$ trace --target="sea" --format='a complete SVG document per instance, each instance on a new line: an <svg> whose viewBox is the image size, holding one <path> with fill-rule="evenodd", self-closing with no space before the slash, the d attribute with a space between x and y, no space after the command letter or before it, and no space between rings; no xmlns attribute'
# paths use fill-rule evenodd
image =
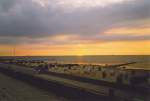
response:
<svg viewBox="0 0 150 101"><path fill-rule="evenodd" d="M14 58L32 59L37 60L35 59L40 60L42 60L51 62L66 63L70 63L87 64L94 64L107 65L105 64L110 65L123 63L132 62L136 62L135 64L129 65L133 68L143 68L150 69L150 55L98 55L94 56L19 56Z"/></svg>

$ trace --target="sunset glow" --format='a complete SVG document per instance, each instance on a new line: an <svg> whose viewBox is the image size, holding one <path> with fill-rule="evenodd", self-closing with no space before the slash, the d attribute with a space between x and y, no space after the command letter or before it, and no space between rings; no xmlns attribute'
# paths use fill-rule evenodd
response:
<svg viewBox="0 0 150 101"><path fill-rule="evenodd" d="M21 0L17 1L1 0L0 5L0 56L39 56L72 55L82 56L85 55L150 55L150 11L150 0Z"/></svg>
<svg viewBox="0 0 150 101"><path fill-rule="evenodd" d="M150 45L149 47L150 41L140 41L142 42L137 41L133 42L118 42L100 43L91 44L71 45L67 45L59 46L61 45L45 46L40 46L36 45L32 46L33 45L29 45L19 46L21 45L16 46L16 55L19 56L52 56L57 56L62 55L60 56L69 55L75 55L79 56L88 55L140 55L145 55L150 54ZM14 54L14 47L12 46L0 46L2 48L0 56L1 55L9 55L13 56ZM39 48L40 47L42 48Z"/></svg>
<svg viewBox="0 0 150 101"><path fill-rule="evenodd" d="M150 27L146 27L142 28L123 28L113 29L105 33L108 34L120 34L133 35L149 35L150 33Z"/></svg>

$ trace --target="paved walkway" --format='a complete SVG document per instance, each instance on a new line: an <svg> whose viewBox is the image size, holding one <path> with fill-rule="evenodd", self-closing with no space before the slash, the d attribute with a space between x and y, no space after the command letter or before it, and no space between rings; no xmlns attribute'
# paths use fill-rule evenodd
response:
<svg viewBox="0 0 150 101"><path fill-rule="evenodd" d="M114 89L115 93L114 91L115 96L116 96L120 99L125 99L125 101L148 101L147 96L145 96L135 92L125 91L127 90L121 90L105 86L98 85L90 83L78 81L65 78L53 76L54 75L41 74L37 74L30 68L22 67L13 65L10 66L12 67L18 70L19 71L25 72L33 75L40 78L51 81L56 82L63 85L79 89L83 89L82 90L96 94L108 96L109 94L109 89ZM11 65L7 65L3 64L4 65L7 67L8 66L9 66ZM130 100L132 99L138 99L136 100Z"/></svg>
<svg viewBox="0 0 150 101"><path fill-rule="evenodd" d="M34 87L29 85L25 83L12 78L0 73L0 101L68 101L68 100L62 97L58 96L55 95L55 94L41 90L41 89L34 88Z"/></svg>

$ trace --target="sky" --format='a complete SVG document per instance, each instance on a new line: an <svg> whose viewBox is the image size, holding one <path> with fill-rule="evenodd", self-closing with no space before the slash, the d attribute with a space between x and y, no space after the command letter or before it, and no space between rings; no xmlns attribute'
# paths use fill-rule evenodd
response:
<svg viewBox="0 0 150 101"><path fill-rule="evenodd" d="M0 0L0 56L11 56L15 55L18 56L46 56L69 55L75 55L79 56L86 55L150 55L150 0Z"/></svg>

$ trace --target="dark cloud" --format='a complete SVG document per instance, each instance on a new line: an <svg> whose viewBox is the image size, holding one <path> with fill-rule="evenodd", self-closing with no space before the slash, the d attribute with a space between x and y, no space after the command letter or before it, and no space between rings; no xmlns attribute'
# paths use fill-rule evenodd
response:
<svg viewBox="0 0 150 101"><path fill-rule="evenodd" d="M10 45L14 45L18 44L23 45L29 44L31 45L35 44L37 45L42 44L47 46L54 45L66 45L83 44L90 44L97 43L101 42L100 43L104 42L107 43L105 42L124 41L136 41L140 40L141 41L145 41L150 39L150 36L148 35L136 35L138 36L132 35L101 35L97 36L82 36L74 38L74 37L62 40L55 40L50 37L48 38L42 37L44 38L34 38L18 37L0 37L0 46L1 44Z"/></svg>
<svg viewBox="0 0 150 101"><path fill-rule="evenodd" d="M18 0L0 0L0 9L1 13L6 12L7 12L14 6L17 1Z"/></svg>
<svg viewBox="0 0 150 101"><path fill-rule="evenodd" d="M62 10L62 8L55 5L55 0L54 0L47 5L49 6L43 7L36 3L31 0L0 0L0 37L9 37L10 41L10 43L12 39L10 37L16 37L16 42L20 42L20 37L26 37L31 38L35 37L35 38L51 36L63 33L70 34L76 34L81 35L82 38L85 35L90 38L91 34L96 35L97 33L101 33L103 37L103 32L111 28L125 26L123 27L134 26L138 26L133 22L137 22L141 20L150 18L150 1L148 0L135 0L117 4L113 4L108 6L102 7L101 6L88 8L89 9L77 8L73 10L65 9ZM108 37L106 36L102 38L105 39L111 40L126 39L131 39L133 38L129 36L128 38L124 36L112 37ZM3 43L9 43L7 39L6 42L4 40ZM3 42L1 41L0 41L1 44ZM139 39L141 38L136 38Z"/></svg>

